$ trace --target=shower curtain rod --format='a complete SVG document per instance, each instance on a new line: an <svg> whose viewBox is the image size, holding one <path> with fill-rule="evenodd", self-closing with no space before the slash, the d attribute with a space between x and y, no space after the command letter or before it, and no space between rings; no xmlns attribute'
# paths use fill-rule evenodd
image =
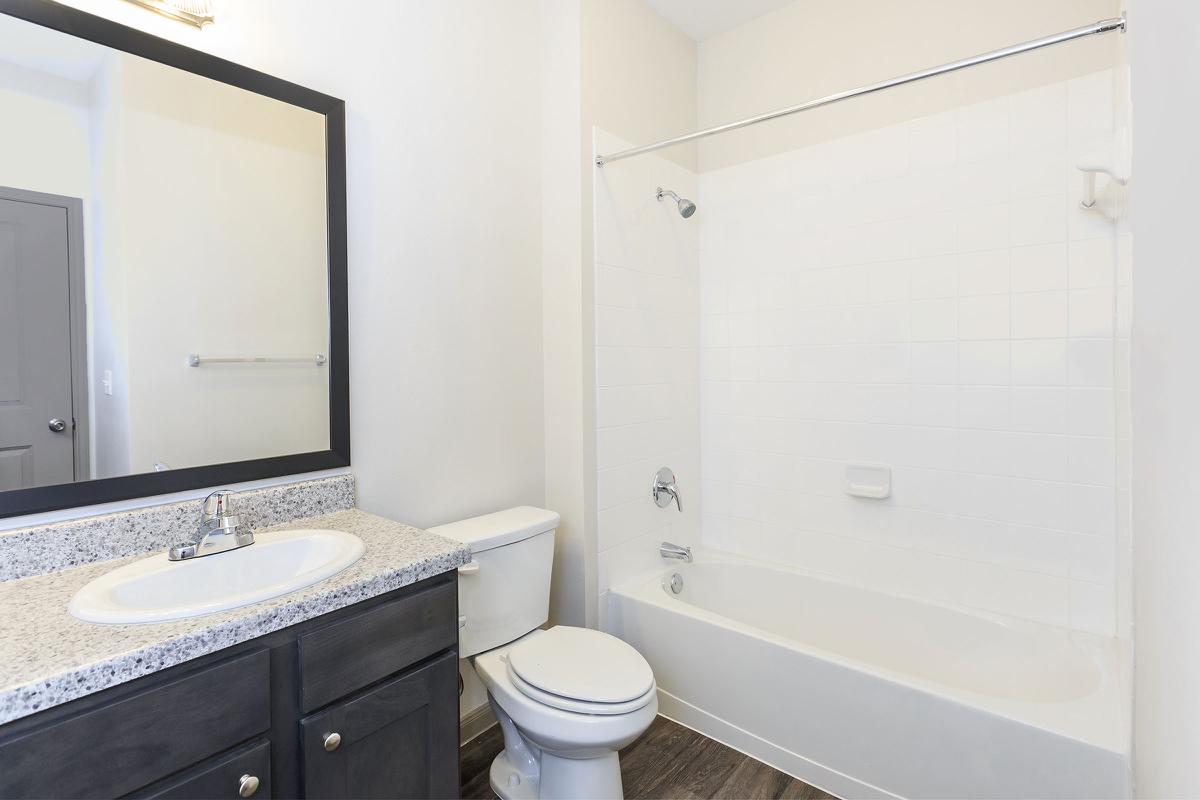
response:
<svg viewBox="0 0 1200 800"><path fill-rule="evenodd" d="M947 73L1096 34L1126 30L1126 20L1123 14L1120 18L1108 19L1048 36L977 55L875 83L858 87L737 121L607 155L596 155L595 160L596 167L602 167L607 163L718 134L831 104L854 97L868 94Z"/></svg>

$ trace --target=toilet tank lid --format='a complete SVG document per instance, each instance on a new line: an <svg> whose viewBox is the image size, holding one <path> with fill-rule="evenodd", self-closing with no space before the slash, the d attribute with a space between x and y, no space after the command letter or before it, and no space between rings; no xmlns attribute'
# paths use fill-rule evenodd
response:
<svg viewBox="0 0 1200 800"><path fill-rule="evenodd" d="M552 531L557 527L560 517L557 512L530 506L522 506L429 528L429 532L455 540L470 546L473 554L530 538L539 534Z"/></svg>

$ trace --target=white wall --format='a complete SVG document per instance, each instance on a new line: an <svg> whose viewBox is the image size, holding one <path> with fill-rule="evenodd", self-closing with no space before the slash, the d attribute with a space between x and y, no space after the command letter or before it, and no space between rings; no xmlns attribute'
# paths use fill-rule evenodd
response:
<svg viewBox="0 0 1200 800"><path fill-rule="evenodd" d="M1076 154L1112 131L1111 74L1101 72L701 175L702 383L705 545L791 563L871 587L1111 634L1115 626L1114 227L1105 216L1081 210ZM893 497L882 501L850 498L842 490L846 462L885 462L893 467Z"/></svg>
<svg viewBox="0 0 1200 800"><path fill-rule="evenodd" d="M1133 102L1134 150L1130 211L1136 258L1133 303L1132 372L1133 404L1133 506L1135 578L1135 790L1138 797L1200 797L1200 640L1195 631L1200 614L1200 547L1193 499L1200 484L1200 435L1195 412L1200 403L1200 385L1195 348L1200 336L1196 299L1200 294L1200 273L1195 268L1195 206L1191 191L1200 179L1200 116L1189 99L1200 92L1200 5L1181 2L1137 2L1130 10L1129 28Z"/></svg>
<svg viewBox="0 0 1200 800"><path fill-rule="evenodd" d="M656 200L658 186L695 198L699 183L694 172L662 157L648 155L601 171L595 184L597 505L598 509L598 588L602 620L605 594L610 587L662 567L658 547L663 540L685 545L697 544L701 509L698 362L698 215L683 220L672 199ZM661 509L650 499L649 488L656 471L665 465L675 472L683 504L682 514L674 505ZM596 138L596 152L612 152L632 145L600 130Z"/></svg>
<svg viewBox="0 0 1200 800"><path fill-rule="evenodd" d="M561 514L556 537L551 592L551 619L559 624L584 625L595 620L595 606L590 601L595 578L594 525L589 526L587 509L594 500L594 464L591 459L595 440L586 436L583 417L592 404L584 386L588 386L584 348L584 283L582 165L587 159L580 132L582 115L581 18L580 0L541 0L542 30L541 90L542 197L550 199L542 204L542 291L546 505Z"/></svg>
<svg viewBox="0 0 1200 800"><path fill-rule="evenodd" d="M362 508L424 526L522 503L544 502L541 320L539 106L539 11L537 2L377 2L357 4L352 16L341 6L315 2L217 3L218 22L200 32L130 5L97 0L73 0L72 5L346 99L348 106L348 162L353 458Z"/></svg>

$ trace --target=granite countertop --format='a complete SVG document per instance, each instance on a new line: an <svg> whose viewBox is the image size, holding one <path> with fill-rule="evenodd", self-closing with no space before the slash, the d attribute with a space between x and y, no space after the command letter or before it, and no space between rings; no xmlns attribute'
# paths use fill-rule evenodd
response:
<svg viewBox="0 0 1200 800"><path fill-rule="evenodd" d="M470 549L458 542L354 509L263 528L261 532L303 528L337 529L359 536L367 547L361 559L344 571L309 587L259 603L204 616L152 624L102 625L78 621L67 612L68 602L77 590L94 578L148 553L0 583L0 724L117 685L321 615L450 570L470 562Z"/></svg>

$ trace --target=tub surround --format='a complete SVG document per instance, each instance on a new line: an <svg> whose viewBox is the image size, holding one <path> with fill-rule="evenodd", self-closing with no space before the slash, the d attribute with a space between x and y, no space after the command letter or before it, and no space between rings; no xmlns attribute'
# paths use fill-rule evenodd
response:
<svg viewBox="0 0 1200 800"><path fill-rule="evenodd" d="M300 527L341 530L359 536L367 547L362 559L341 573L307 588L263 602L215 614L157 624L133 625L96 625L73 619L66 609L71 596L88 581L136 557L111 560L0 583L0 724L158 671L452 570L470 561L470 548L436 535L352 508L296 519L288 509L310 510L353 500L353 478L346 477L286 486L266 497L247 491L242 507L262 532ZM137 557L164 547L194 522L191 502L51 526L59 531L76 526L77 541L97 542L105 535L135 539L148 545ZM92 562L94 550L83 549L78 560ZM37 541L42 533L31 530L23 534ZM305 484L317 485L311 495ZM66 555L66 546L54 552Z"/></svg>
<svg viewBox="0 0 1200 800"><path fill-rule="evenodd" d="M0 532L0 582L53 572L90 563L164 550L186 538L199 518L202 499L191 500ZM238 515L254 530L291 521L353 508L355 504L355 481L352 475L346 474L238 492L236 498Z"/></svg>

